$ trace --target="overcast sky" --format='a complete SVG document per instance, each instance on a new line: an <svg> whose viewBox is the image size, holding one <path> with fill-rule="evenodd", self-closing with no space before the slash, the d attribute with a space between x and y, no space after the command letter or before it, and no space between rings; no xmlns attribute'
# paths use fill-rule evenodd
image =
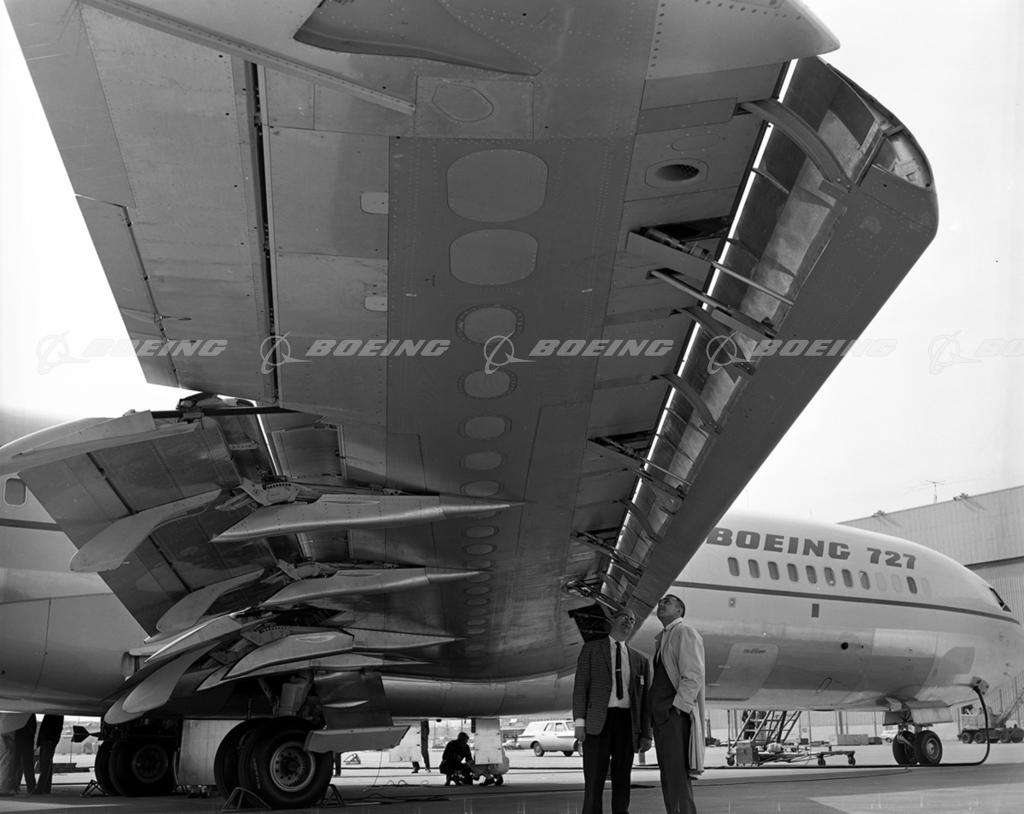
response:
<svg viewBox="0 0 1024 814"><path fill-rule="evenodd" d="M825 520L842 520L941 500L1024 484L1024 318L1024 286L1019 275L1024 254L1021 164L1015 146L1024 142L1023 12L1018 0L981 0L970 5L919 0L814 0L808 4L841 40L840 50L826 57L894 112L915 135L931 162L939 195L939 236L870 326L864 337L892 342L894 350L882 358L846 358L740 498L742 507ZM41 368L39 351L51 362L62 347L79 357L92 339L126 337L5 14L0 14L0 327L0 407L76 417L174 406L178 392L145 384L135 358L106 358Z"/></svg>

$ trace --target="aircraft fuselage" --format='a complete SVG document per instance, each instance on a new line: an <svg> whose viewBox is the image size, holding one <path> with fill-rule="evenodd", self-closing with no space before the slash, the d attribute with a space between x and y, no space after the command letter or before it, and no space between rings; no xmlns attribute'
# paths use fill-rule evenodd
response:
<svg viewBox="0 0 1024 814"><path fill-rule="evenodd" d="M943 707L974 698L970 685L980 678L994 687L1024 670L1024 639L1020 624L983 580L949 558L914 543L841 526L734 513L726 515L673 584L688 604L687 619L703 633L706 649L708 703L725 706L837 709L928 708ZM0 549L0 694L4 707L99 714L134 667L128 651L143 644L145 633L97 576L70 573L66 566L76 549L57 527L43 520L28 521L23 516L4 520ZM384 682L392 713L401 716L487 716L559 710L569 707L572 679L571 658L563 674L499 676L488 682L458 682L386 675ZM633 642L649 654L659 625L653 615L643 623Z"/></svg>

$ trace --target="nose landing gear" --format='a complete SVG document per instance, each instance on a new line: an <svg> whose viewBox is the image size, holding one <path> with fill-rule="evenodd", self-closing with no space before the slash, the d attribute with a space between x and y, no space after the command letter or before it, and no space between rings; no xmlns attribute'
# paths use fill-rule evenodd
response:
<svg viewBox="0 0 1024 814"><path fill-rule="evenodd" d="M914 750L918 764L924 766L935 766L940 764L943 753L943 749L941 741L937 734L930 730L922 730L916 735Z"/></svg>
<svg viewBox="0 0 1024 814"><path fill-rule="evenodd" d="M913 765L917 763L917 757L915 748L916 740L916 736L914 732L907 729L902 729L893 737L892 746L893 757L898 765Z"/></svg>
<svg viewBox="0 0 1024 814"><path fill-rule="evenodd" d="M893 739L892 746L893 756L898 765L908 765L936 766L941 763L943 749L941 741L937 734L931 730L923 729L916 733L908 729L902 729Z"/></svg>

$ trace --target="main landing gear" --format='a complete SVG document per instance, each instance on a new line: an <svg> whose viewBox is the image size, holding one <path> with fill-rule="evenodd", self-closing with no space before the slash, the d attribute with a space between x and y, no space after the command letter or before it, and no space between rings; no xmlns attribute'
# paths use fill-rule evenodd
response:
<svg viewBox="0 0 1024 814"><path fill-rule="evenodd" d="M898 765L909 765L938 766L941 762L943 751L941 740L933 731L924 729L916 733L908 729L904 729L899 731L893 739L892 748L894 759Z"/></svg>
<svg viewBox="0 0 1024 814"><path fill-rule="evenodd" d="M174 758L176 739L174 733L140 730L118 738L102 740L96 754L94 770L99 787L108 795L133 796L156 796L170 794L175 787Z"/></svg>
<svg viewBox="0 0 1024 814"><path fill-rule="evenodd" d="M252 793L274 808L309 808L323 798L331 779L333 767L331 753L312 753L303 747L312 725L299 717L246 720L231 730L221 743L215 756L214 771L218 789L227 799L237 787Z"/></svg>

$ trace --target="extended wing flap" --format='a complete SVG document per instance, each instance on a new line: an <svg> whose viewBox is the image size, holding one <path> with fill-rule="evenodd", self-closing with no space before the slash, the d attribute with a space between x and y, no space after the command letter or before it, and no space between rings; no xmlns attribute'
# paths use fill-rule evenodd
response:
<svg viewBox="0 0 1024 814"><path fill-rule="evenodd" d="M227 674L227 678L237 678L264 667L296 661L301 659L328 656L346 652L354 647L355 637L349 633L325 630L292 634L261 646L244 656L236 663Z"/></svg>
<svg viewBox="0 0 1024 814"><path fill-rule="evenodd" d="M88 572L110 571L117 568L123 563L124 559L161 525L195 511L203 509L221 494L220 488L213 488L139 512L116 521L86 542L72 559L70 565L71 571Z"/></svg>
<svg viewBox="0 0 1024 814"><path fill-rule="evenodd" d="M101 571L103 578L136 619L150 632L158 630L157 621L186 595L211 584L252 572L254 567L271 568L295 541L279 537L276 551L263 540L219 548L210 544L210 539L245 517L256 506L252 500L229 500L229 496L239 494L246 475L257 474L263 464L261 435L253 417L242 415L186 419L177 414L155 417L151 414L137 414L84 427L69 436L56 427L53 438L36 438L36 443L11 456L27 485L78 548L72 568Z"/></svg>
<svg viewBox="0 0 1024 814"><path fill-rule="evenodd" d="M237 588L255 581L264 574L264 569L260 568L240 575L216 582L193 591L180 599L161 617L156 626L161 633L171 633L184 630L196 624L199 620L221 596Z"/></svg>
<svg viewBox="0 0 1024 814"><path fill-rule="evenodd" d="M79 420L49 428L23 437L0 448L0 474L18 472L123 445L163 439L196 431L202 425L198 423L157 424L150 412L141 412L114 419L97 418Z"/></svg>

